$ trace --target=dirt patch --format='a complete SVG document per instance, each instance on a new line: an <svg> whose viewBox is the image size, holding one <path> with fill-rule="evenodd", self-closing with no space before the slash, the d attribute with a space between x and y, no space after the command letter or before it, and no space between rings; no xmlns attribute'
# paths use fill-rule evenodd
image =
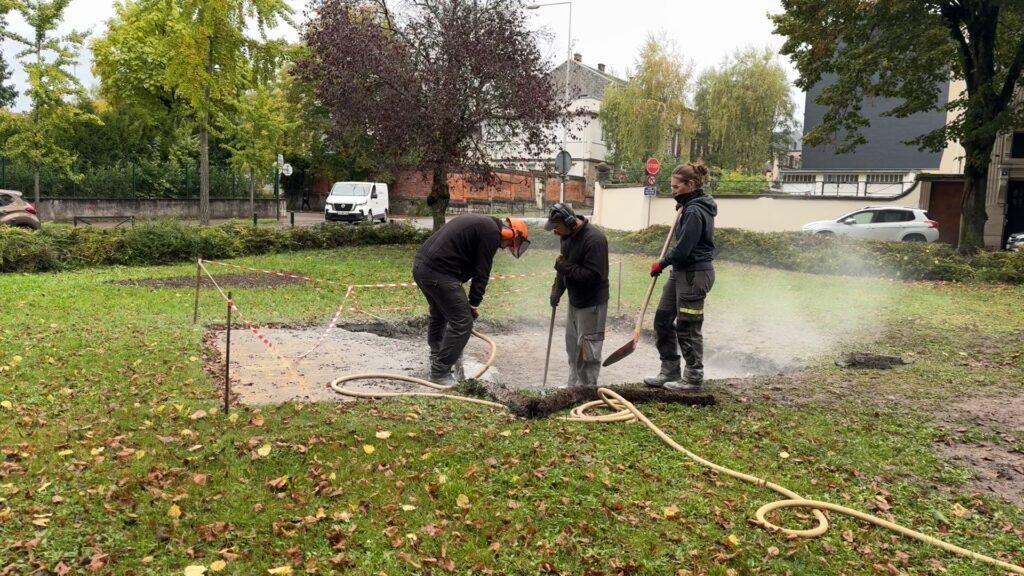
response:
<svg viewBox="0 0 1024 576"><path fill-rule="evenodd" d="M873 369L889 369L906 364L902 358L895 356L889 356L870 353L857 352L843 354L835 360L835 365L846 368Z"/></svg>
<svg viewBox="0 0 1024 576"><path fill-rule="evenodd" d="M228 274L216 276L218 284L242 288L252 288L273 287L292 284L303 281L299 279L268 274L252 273L245 274ZM153 288L171 288L194 287L196 280L195 276L181 276L181 277L134 279L115 281L111 283L122 285ZM213 287L212 281L203 274L200 278L200 287Z"/></svg>
<svg viewBox="0 0 1024 576"><path fill-rule="evenodd" d="M980 427L997 431L1024 433L1024 397L1008 398L979 397L963 399L957 406L959 419L965 419Z"/></svg>
<svg viewBox="0 0 1024 576"><path fill-rule="evenodd" d="M972 487L980 492L993 494L1024 507L1024 453L986 442L970 443L945 442L936 445L936 449L940 456L971 468L974 473Z"/></svg>
<svg viewBox="0 0 1024 576"><path fill-rule="evenodd" d="M270 350L249 331L235 329L232 334L231 370L239 400L245 403L276 403L294 399L312 401L340 399L328 386L334 378L354 373L385 372L424 377L428 371L424 321L418 318L410 322L349 324L332 332L318 348L301 359L296 358L316 345L323 333L323 327L260 328L260 332L273 344L279 355ZM515 325L487 323L478 327L497 342L498 352L494 365L502 383L513 390L541 390L548 328L539 324L521 323ZM782 361L737 349L728 337L707 335L706 340L705 377L710 380L789 372L800 368L795 361ZM633 384L658 371L659 363L652 335L645 334L635 352L618 363L602 369L600 383L609 386ZM563 326L556 326L547 385L548 390L564 387L568 378ZM632 338L629 322L611 321L606 332L604 352L609 353ZM468 376L485 360L489 349L485 343L474 338L466 349L466 369ZM362 381L356 383L356 388L393 390L403 385L386 381ZM225 345L224 330L214 329L208 339L222 359Z"/></svg>

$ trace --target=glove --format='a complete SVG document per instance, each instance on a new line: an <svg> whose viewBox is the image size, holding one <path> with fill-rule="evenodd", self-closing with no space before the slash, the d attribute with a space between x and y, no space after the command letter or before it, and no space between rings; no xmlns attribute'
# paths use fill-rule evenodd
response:
<svg viewBox="0 0 1024 576"><path fill-rule="evenodd" d="M663 270L663 269L659 261L656 261L651 264L650 271L650 276L655 277L659 276Z"/></svg>
<svg viewBox="0 0 1024 576"><path fill-rule="evenodd" d="M550 304L552 308L556 308L559 304L561 295L560 294L552 293L550 296Z"/></svg>
<svg viewBox="0 0 1024 576"><path fill-rule="evenodd" d="M565 268L566 268L568 264L564 256L559 255L554 264L554 269L559 272L564 272Z"/></svg>
<svg viewBox="0 0 1024 576"><path fill-rule="evenodd" d="M478 319L479 315L478 307L476 306L470 306L470 309L472 317L474 321Z"/></svg>

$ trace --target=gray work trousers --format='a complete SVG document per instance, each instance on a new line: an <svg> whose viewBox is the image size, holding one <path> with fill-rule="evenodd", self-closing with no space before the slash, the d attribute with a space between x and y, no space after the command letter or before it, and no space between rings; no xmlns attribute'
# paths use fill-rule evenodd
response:
<svg viewBox="0 0 1024 576"><path fill-rule="evenodd" d="M596 387L601 364L607 309L607 302L592 307L584 308L569 307L565 336L566 349L569 362L569 371L568 387L583 386Z"/></svg>
<svg viewBox="0 0 1024 576"><path fill-rule="evenodd" d="M662 296L656 311L654 325L656 336L656 345L663 365L679 361L681 353L687 367L699 371L703 371L703 347L702 326L704 317L703 313L706 295L715 283L715 270L682 271L678 272L673 269L663 288Z"/></svg>

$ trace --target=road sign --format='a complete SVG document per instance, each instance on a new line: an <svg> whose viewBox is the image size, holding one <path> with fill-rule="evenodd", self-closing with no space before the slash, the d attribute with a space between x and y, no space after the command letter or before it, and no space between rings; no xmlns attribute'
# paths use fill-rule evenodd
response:
<svg viewBox="0 0 1024 576"><path fill-rule="evenodd" d="M287 176L291 176L293 172L293 169L291 165L287 163L286 163L282 165L281 170L281 174L287 177Z"/></svg>
<svg viewBox="0 0 1024 576"><path fill-rule="evenodd" d="M646 176L646 186L650 187L658 185L657 184L657 180L655 175L651 174L650 174Z"/></svg>
<svg viewBox="0 0 1024 576"><path fill-rule="evenodd" d="M657 158L651 157L646 162L646 170L649 175L656 175L661 167Z"/></svg>
<svg viewBox="0 0 1024 576"><path fill-rule="evenodd" d="M647 196L656 196L657 194L657 187L653 186L645 186L644 189L644 195Z"/></svg>
<svg viewBox="0 0 1024 576"><path fill-rule="evenodd" d="M555 170L563 179L567 176L573 164L571 155L566 150L561 150L555 158Z"/></svg>
<svg viewBox="0 0 1024 576"><path fill-rule="evenodd" d="M284 164L284 159L283 154L279 153L277 155L277 165L280 166Z"/></svg>

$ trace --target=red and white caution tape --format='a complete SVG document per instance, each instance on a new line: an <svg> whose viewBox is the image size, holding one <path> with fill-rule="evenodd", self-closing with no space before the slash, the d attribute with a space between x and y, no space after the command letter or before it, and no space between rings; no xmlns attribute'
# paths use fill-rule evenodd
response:
<svg viewBox="0 0 1024 576"><path fill-rule="evenodd" d="M301 360L320 347L326 340L336 327L338 319L345 309L347 300L354 295L354 287L350 285L347 289L345 296L333 316L327 328L320 337L313 347L306 351L296 356L296 360Z"/></svg>

